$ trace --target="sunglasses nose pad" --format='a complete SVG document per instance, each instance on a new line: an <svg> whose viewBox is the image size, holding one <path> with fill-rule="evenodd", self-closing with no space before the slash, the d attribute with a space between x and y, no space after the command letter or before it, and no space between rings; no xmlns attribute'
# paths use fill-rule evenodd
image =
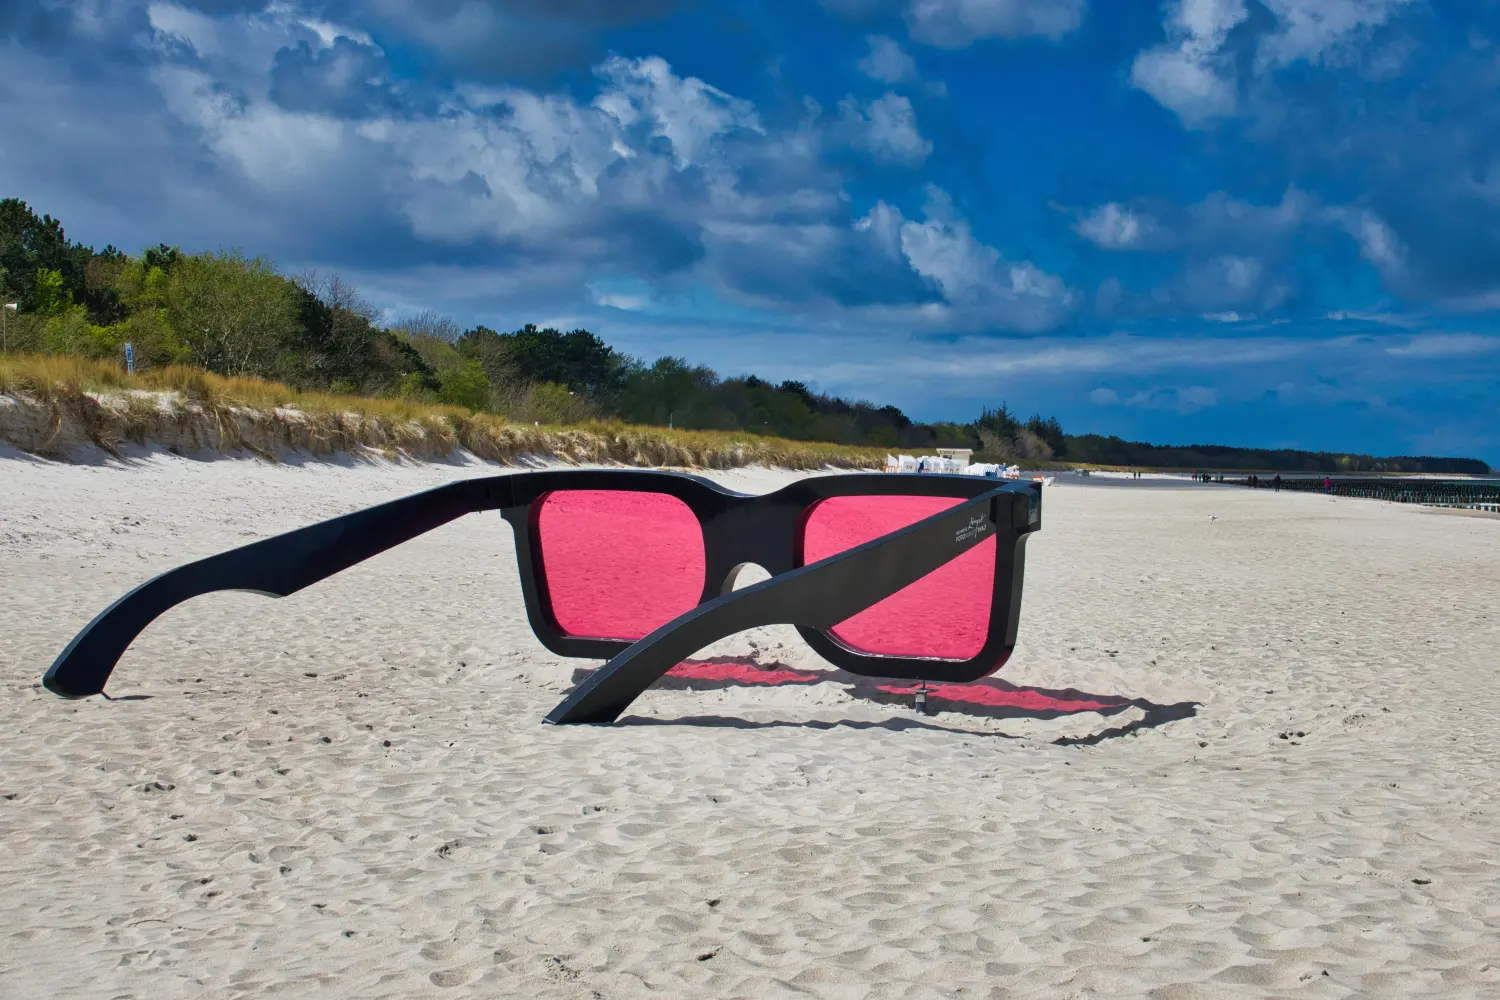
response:
<svg viewBox="0 0 1500 1000"><path fill-rule="evenodd" d="M771 578L771 575L765 568L756 563L747 561L734 566L726 575L720 590L720 596L726 595L735 590L750 586Z"/></svg>

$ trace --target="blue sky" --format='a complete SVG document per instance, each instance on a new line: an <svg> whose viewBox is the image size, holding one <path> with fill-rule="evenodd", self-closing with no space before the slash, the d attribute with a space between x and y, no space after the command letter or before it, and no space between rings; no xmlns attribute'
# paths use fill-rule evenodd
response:
<svg viewBox="0 0 1500 1000"><path fill-rule="evenodd" d="M465 324L587 326L621 349L649 358L671 352L722 371L805 380L827 391L895 403L921 419L967 419L993 403L1057 415L1066 428L1161 441L1500 457L1500 0L568 0L180 0L0 0L0 189L64 220L72 237L133 250L162 240L196 250L232 245L273 257L285 270L338 272L391 317L435 307Z"/></svg>

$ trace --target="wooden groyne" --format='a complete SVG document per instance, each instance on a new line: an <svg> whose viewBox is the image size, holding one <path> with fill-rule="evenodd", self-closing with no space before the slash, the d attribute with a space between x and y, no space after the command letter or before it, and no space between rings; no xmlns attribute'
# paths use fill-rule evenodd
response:
<svg viewBox="0 0 1500 1000"><path fill-rule="evenodd" d="M1479 510L1500 513L1500 482L1490 481L1475 482L1393 478L1363 479L1336 478L1328 480L1325 487L1325 477L1282 477L1278 489L1286 491L1326 493L1334 496L1380 500L1391 502ZM1252 488L1277 489L1273 476L1248 476L1225 481Z"/></svg>

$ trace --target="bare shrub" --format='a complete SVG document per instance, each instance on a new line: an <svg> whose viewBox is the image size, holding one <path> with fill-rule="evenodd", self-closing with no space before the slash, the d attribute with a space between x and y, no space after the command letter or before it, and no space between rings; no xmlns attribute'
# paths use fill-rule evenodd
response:
<svg viewBox="0 0 1500 1000"><path fill-rule="evenodd" d="M434 310L424 310L392 326L392 332L402 333L414 342L420 338L429 337L449 345L456 344L462 334L462 330L456 322Z"/></svg>
<svg viewBox="0 0 1500 1000"><path fill-rule="evenodd" d="M1028 429L1023 428L1018 433L1015 441L1016 451L1019 458L1030 460L1051 460L1054 454L1051 446L1039 436Z"/></svg>
<svg viewBox="0 0 1500 1000"><path fill-rule="evenodd" d="M1013 463L1019 456L1015 440L1005 437L986 427L980 427L977 432L981 442L981 454L998 462L1007 463Z"/></svg>

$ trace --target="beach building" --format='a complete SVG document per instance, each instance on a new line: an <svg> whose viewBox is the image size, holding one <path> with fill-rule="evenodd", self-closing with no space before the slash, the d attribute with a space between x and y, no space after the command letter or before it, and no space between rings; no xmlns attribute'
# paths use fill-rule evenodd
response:
<svg viewBox="0 0 1500 1000"><path fill-rule="evenodd" d="M972 453L972 449L962 448L936 448L935 452L938 457L953 460L955 460L965 467L971 463Z"/></svg>

